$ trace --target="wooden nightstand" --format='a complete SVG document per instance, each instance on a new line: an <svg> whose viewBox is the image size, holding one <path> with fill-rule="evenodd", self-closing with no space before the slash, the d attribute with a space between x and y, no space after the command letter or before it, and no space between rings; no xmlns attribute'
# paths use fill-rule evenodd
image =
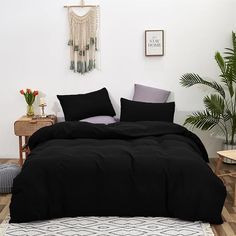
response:
<svg viewBox="0 0 236 236"><path fill-rule="evenodd" d="M25 116L23 116L14 123L14 131L16 136L19 136L19 164L22 165L23 165L23 152L25 152L25 155L27 158L28 150L26 147L26 145L28 142L28 140L31 135L38 130L43 127L52 125L56 123L57 121L57 117L53 115L49 116L51 117L43 118L32 118ZM23 142L22 137L24 137L24 144Z"/></svg>
<svg viewBox="0 0 236 236"><path fill-rule="evenodd" d="M224 158L227 158L233 161L236 161L236 150L226 150L222 151L219 151L217 152L218 156L218 158L215 171L216 175L221 178L227 176L234 177L235 179L236 175L236 172L232 172L224 174L220 174L220 170L221 166L222 163ZM234 183L234 206L236 206L236 180ZM223 182L225 181L222 178Z"/></svg>

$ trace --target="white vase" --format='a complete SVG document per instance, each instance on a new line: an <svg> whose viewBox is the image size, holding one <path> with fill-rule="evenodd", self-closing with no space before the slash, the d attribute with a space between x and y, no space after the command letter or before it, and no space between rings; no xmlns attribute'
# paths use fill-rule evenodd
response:
<svg viewBox="0 0 236 236"><path fill-rule="evenodd" d="M223 150L236 150L236 144L233 145L224 143L223 146ZM229 164L236 164L236 161L230 160L232 159L224 158L223 161L224 163Z"/></svg>

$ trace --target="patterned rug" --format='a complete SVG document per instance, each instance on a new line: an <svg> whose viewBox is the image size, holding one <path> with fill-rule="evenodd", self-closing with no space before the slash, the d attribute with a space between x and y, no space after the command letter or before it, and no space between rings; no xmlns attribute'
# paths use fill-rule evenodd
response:
<svg viewBox="0 0 236 236"><path fill-rule="evenodd" d="M209 224L204 224L200 222L190 222L167 218L157 217L159 218L139 217L130 218L112 217L78 217L76 218L65 218L46 221L17 224L8 224L8 220L0 226L0 235L9 236L91 236L89 235L98 236L191 236L215 236Z"/></svg>

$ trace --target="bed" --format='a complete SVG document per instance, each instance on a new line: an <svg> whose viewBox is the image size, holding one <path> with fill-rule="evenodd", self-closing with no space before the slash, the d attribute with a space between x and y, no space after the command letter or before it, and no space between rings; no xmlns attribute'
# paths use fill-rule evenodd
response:
<svg viewBox="0 0 236 236"><path fill-rule="evenodd" d="M25 222L63 217L86 216L157 216L174 217L194 221L199 220L216 224L222 224L221 213L226 194L225 188L222 182L213 172L207 164L208 160L206 150L198 137L183 127L174 123L155 121L121 122L106 125L72 121L59 123L49 127L45 127L36 132L29 140L29 145L31 153L23 166L22 171L14 180L12 200L10 206L11 222Z"/></svg>
<svg viewBox="0 0 236 236"><path fill-rule="evenodd" d="M11 222L24 222L65 217L88 216L121 216L132 217L136 216L155 217L173 217L185 220L209 222L213 224L222 224L221 213L226 195L225 187L221 180L215 175L208 165L208 156L203 144L197 136L183 127L173 123L175 107L175 102L166 102L170 92L141 85L135 85L135 92L133 101L121 98L121 111L120 122L114 119L115 113L106 88L88 94L68 95L58 95L66 121L39 130L31 136L28 143L31 152L24 164L21 172L14 180L10 208Z"/></svg>

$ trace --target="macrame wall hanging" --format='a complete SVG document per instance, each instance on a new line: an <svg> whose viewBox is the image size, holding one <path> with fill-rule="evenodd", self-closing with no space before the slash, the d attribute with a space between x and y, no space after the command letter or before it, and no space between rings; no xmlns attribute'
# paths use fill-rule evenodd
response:
<svg viewBox="0 0 236 236"><path fill-rule="evenodd" d="M93 69L98 67L98 55L99 33L99 16L100 18L99 10L99 6L93 5L84 5L84 1L82 0L80 5L63 6L68 9L69 30L70 32L69 40L68 44L70 48L70 69L81 74L84 74L93 70ZM81 16L76 13L73 9L74 7L84 8L89 6L89 10L85 14Z"/></svg>

